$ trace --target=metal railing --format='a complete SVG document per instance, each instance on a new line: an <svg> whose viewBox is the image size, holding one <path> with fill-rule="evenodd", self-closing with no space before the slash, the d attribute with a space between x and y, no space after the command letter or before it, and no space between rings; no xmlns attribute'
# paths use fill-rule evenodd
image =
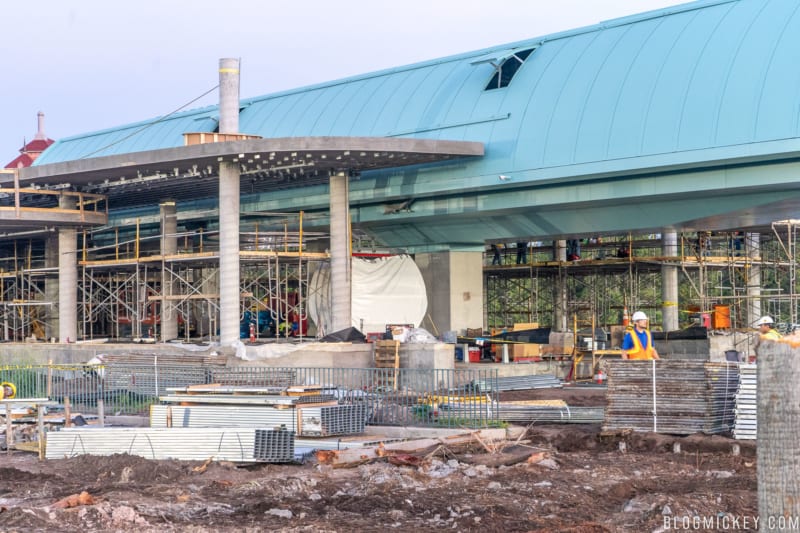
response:
<svg viewBox="0 0 800 533"><path fill-rule="evenodd" d="M18 365L0 366L0 382L9 381L17 386L17 397L47 397L62 404L67 396L73 410L91 414L97 412L98 400L103 400L105 414L147 415L150 406L159 403L158 397L168 393L168 389L193 385L216 383L229 386L286 387L293 385L321 385L342 404L365 405L369 414L368 424L451 427L488 427L500 425L496 398L498 370L480 369L387 369L365 368L218 367L183 364L136 365L112 363L103 365Z"/></svg>

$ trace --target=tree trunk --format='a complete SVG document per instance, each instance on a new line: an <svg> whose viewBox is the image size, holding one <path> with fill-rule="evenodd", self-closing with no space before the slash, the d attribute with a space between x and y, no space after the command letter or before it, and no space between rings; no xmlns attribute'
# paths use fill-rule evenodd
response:
<svg viewBox="0 0 800 533"><path fill-rule="evenodd" d="M772 341L762 341L757 350L758 357L757 388L757 463L759 523L759 531L800 531L800 520L800 388L797 383L800 372L800 348L793 348L790 344Z"/></svg>

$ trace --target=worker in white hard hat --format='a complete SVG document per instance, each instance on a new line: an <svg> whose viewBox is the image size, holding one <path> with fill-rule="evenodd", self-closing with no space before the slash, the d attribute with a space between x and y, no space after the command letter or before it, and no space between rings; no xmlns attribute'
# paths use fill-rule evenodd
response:
<svg viewBox="0 0 800 533"><path fill-rule="evenodd" d="M757 320L755 325L758 327L760 336L763 339L774 340L778 340L782 338L780 334L774 327L774 320L769 316L763 316Z"/></svg>
<svg viewBox="0 0 800 533"><path fill-rule="evenodd" d="M638 311L633 314L632 319L634 327L625 333L622 346L622 359L645 360L659 359L658 353L654 347L651 334L647 327L647 317L644 312Z"/></svg>

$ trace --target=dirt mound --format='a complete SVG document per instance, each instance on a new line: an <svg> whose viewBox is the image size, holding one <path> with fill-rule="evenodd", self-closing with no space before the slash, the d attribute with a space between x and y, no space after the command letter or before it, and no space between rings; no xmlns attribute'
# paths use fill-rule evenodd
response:
<svg viewBox="0 0 800 533"><path fill-rule="evenodd" d="M583 407L598 407L606 405L606 388L598 386L569 385L562 388L552 388L514 391L505 391L500 394L500 401L548 400L562 400L572 407L580 406Z"/></svg>
<svg viewBox="0 0 800 533"><path fill-rule="evenodd" d="M91 484L99 482L108 483L129 483L142 484L165 483L179 479L191 472L193 464L177 461L152 461L141 457L124 454L117 454L109 456L81 456L64 460L61 467L65 473L64 478L74 482L82 482L86 484Z"/></svg>
<svg viewBox="0 0 800 533"><path fill-rule="evenodd" d="M45 481L55 479L55 476L48 474L33 474L30 472L13 468L0 467L0 482L7 482L22 481L26 482L35 479L38 481Z"/></svg>

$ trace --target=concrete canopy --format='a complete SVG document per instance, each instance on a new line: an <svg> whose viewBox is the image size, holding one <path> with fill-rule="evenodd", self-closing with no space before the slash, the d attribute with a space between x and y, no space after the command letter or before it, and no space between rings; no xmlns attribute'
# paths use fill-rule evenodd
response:
<svg viewBox="0 0 800 533"><path fill-rule="evenodd" d="M84 191L101 192L108 196L109 207L151 204L157 198L194 199L216 196L218 184L217 169L220 162L227 161L240 164L243 188L249 192L310 185L326 182L331 173L342 172L356 173L405 166L434 163L458 158L483 156L483 144L479 142L394 138L340 137L297 137L299 138L254 139L211 143L76 160L30 167L19 171L22 184L70 184Z"/></svg>

